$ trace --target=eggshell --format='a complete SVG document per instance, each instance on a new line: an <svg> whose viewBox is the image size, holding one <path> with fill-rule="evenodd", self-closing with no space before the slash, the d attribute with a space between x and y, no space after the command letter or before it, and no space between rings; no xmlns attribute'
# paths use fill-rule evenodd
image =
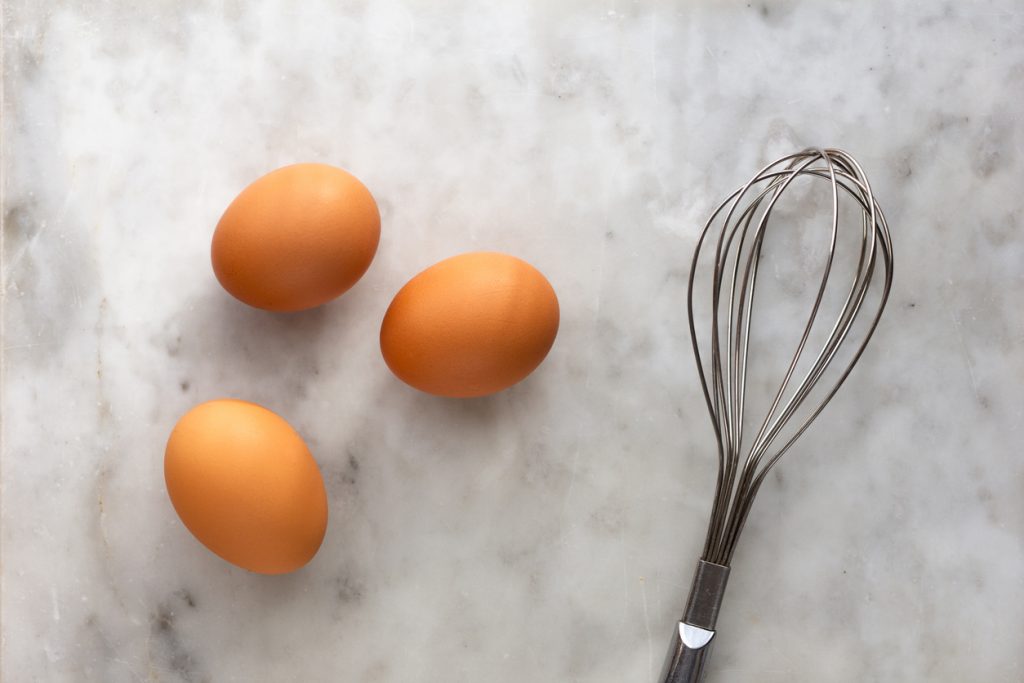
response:
<svg viewBox="0 0 1024 683"><path fill-rule="evenodd" d="M165 480L170 499L182 522L200 542L223 559L256 573L277 574L293 571L308 563L321 545L327 525L327 497L319 469L302 438L283 418L257 404L224 398L200 404L184 415L174 428L167 443L164 464Z"/></svg>
<svg viewBox="0 0 1024 683"><path fill-rule="evenodd" d="M559 307L556 294L547 279L535 268L521 259L501 253L477 252L459 255L437 263L414 277L395 296L386 313L381 328L380 341L383 357L394 374L408 384L427 393L451 397L476 397L498 392L524 379L542 362L555 340L559 323Z"/></svg>
<svg viewBox="0 0 1024 683"><path fill-rule="evenodd" d="M296 311L321 305L344 293L366 272L376 252L380 235L380 217L377 206L368 189L355 177L343 170L324 164L306 163L283 167L259 178L243 190L225 211L215 230L211 252L214 271L221 285L235 297L252 306L273 311Z"/></svg>

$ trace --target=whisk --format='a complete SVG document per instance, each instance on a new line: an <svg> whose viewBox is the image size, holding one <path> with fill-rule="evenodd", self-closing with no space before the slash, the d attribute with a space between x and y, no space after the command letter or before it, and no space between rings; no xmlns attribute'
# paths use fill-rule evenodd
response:
<svg viewBox="0 0 1024 683"><path fill-rule="evenodd" d="M697 566L687 604L667 657L659 683L697 683L703 679L733 555L755 498L769 471L800 437L837 392L864 351L882 315L891 287L893 267L892 246L888 226L860 164L848 153L835 149L808 149L771 162L718 206L702 229L693 257L688 287L688 320L697 368L718 446L718 474L705 543ZM780 198L800 177L824 182L830 194L831 212L829 243L813 302L793 354L764 419L752 429L753 439L744 437L748 361L757 277L766 233L779 222L770 220ZM840 240L841 202L852 199L860 214L860 248L851 284L834 319L822 313L830 278L837 269L837 244ZM702 355L694 318L694 284L703 257L711 260L711 312L709 352ZM850 333L862 309L872 317L864 329ZM881 296L868 298L869 289L881 270ZM844 341L854 346L848 360L835 360ZM825 338L821 346L810 343L813 330ZM832 328L823 336L824 326L814 327L821 317ZM818 388L816 403L807 399Z"/></svg>

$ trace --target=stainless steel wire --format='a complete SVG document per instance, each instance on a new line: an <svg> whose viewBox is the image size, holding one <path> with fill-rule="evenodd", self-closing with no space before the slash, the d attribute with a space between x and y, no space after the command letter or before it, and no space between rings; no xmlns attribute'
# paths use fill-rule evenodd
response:
<svg viewBox="0 0 1024 683"><path fill-rule="evenodd" d="M808 149L771 162L718 206L702 229L693 256L688 288L688 320L699 376L718 446L718 475L702 560L728 567L755 498L769 471L800 437L837 392L861 356L877 326L889 296L893 272L893 254L889 228L860 164L849 154L837 149ZM744 443L750 340L758 274L766 234L777 228L772 213L796 180L804 178L826 183L831 203L829 242L813 302L793 354L765 416L755 425L753 438ZM820 346L810 343L813 328L823 316L826 288L834 275L841 227L841 203L852 199L860 212L860 252L845 298ZM694 317L694 293L699 269L710 264L710 294L711 316L709 335L702 345ZM854 345L852 354L833 369L814 402L809 399L844 344ZM855 319L863 313L871 317L866 327L853 333ZM881 293L868 299L869 289L881 276ZM700 349L707 344L706 356Z"/></svg>

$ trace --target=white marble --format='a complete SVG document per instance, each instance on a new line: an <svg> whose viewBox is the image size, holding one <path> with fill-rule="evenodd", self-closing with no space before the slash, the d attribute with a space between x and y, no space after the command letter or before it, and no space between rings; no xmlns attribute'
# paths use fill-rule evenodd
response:
<svg viewBox="0 0 1024 683"><path fill-rule="evenodd" d="M689 253L709 207L770 157L809 144L842 145L862 161L892 224L898 260L893 300L872 346L841 395L764 487L736 559L710 681L1024 681L1024 350L1024 194L1024 18L1019 2L553 2L242 0L115 2L13 0L4 3L2 602L0 676L5 682L120 681L653 682L700 549L713 477L712 439L693 369L682 306ZM331 521L323 548L308 568L282 578L248 574L207 553L183 528L165 497L162 450L174 420L195 403L223 395L255 400L283 414L309 440L329 488ZM528 381L491 399L452 402L420 395L391 377L377 350L377 329L390 297L410 275L446 255L477 248L510 251L538 265L559 292L564 321L552 355ZM312 312L284 317L247 309L218 288L207 259L212 228L227 203L246 182L277 165L310 159L341 165L365 179L384 214L381 250L365 278L339 301Z"/></svg>

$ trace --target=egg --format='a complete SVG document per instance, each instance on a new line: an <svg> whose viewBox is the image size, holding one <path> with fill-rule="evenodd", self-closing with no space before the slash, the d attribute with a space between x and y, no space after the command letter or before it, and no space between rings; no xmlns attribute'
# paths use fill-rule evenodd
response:
<svg viewBox="0 0 1024 683"><path fill-rule="evenodd" d="M244 189L226 209L214 232L211 253L214 272L221 285L236 298L254 307L283 312L303 310L323 304L339 296L353 286L367 270L376 252L380 235L380 217L377 205L369 191L357 178L343 170L325 164L303 163L280 168L261 177Z"/></svg>
<svg viewBox="0 0 1024 683"><path fill-rule="evenodd" d="M535 268L521 259L501 253L473 252L448 258L422 271L401 288L386 311L380 331L380 345L385 362L395 375L410 386L431 394L450 397L477 397L501 391L525 379L543 360L554 343L559 323L559 304L554 290L546 278Z"/></svg>
<svg viewBox="0 0 1024 683"><path fill-rule="evenodd" d="M179 419L167 442L164 463L165 482L172 505L188 530L206 547L225 560L250 571L266 574L279 574L296 570L309 562L319 549L325 534L328 514L327 497L320 471L303 439L282 417L256 404L239 400L223 399L201 403Z"/></svg>

